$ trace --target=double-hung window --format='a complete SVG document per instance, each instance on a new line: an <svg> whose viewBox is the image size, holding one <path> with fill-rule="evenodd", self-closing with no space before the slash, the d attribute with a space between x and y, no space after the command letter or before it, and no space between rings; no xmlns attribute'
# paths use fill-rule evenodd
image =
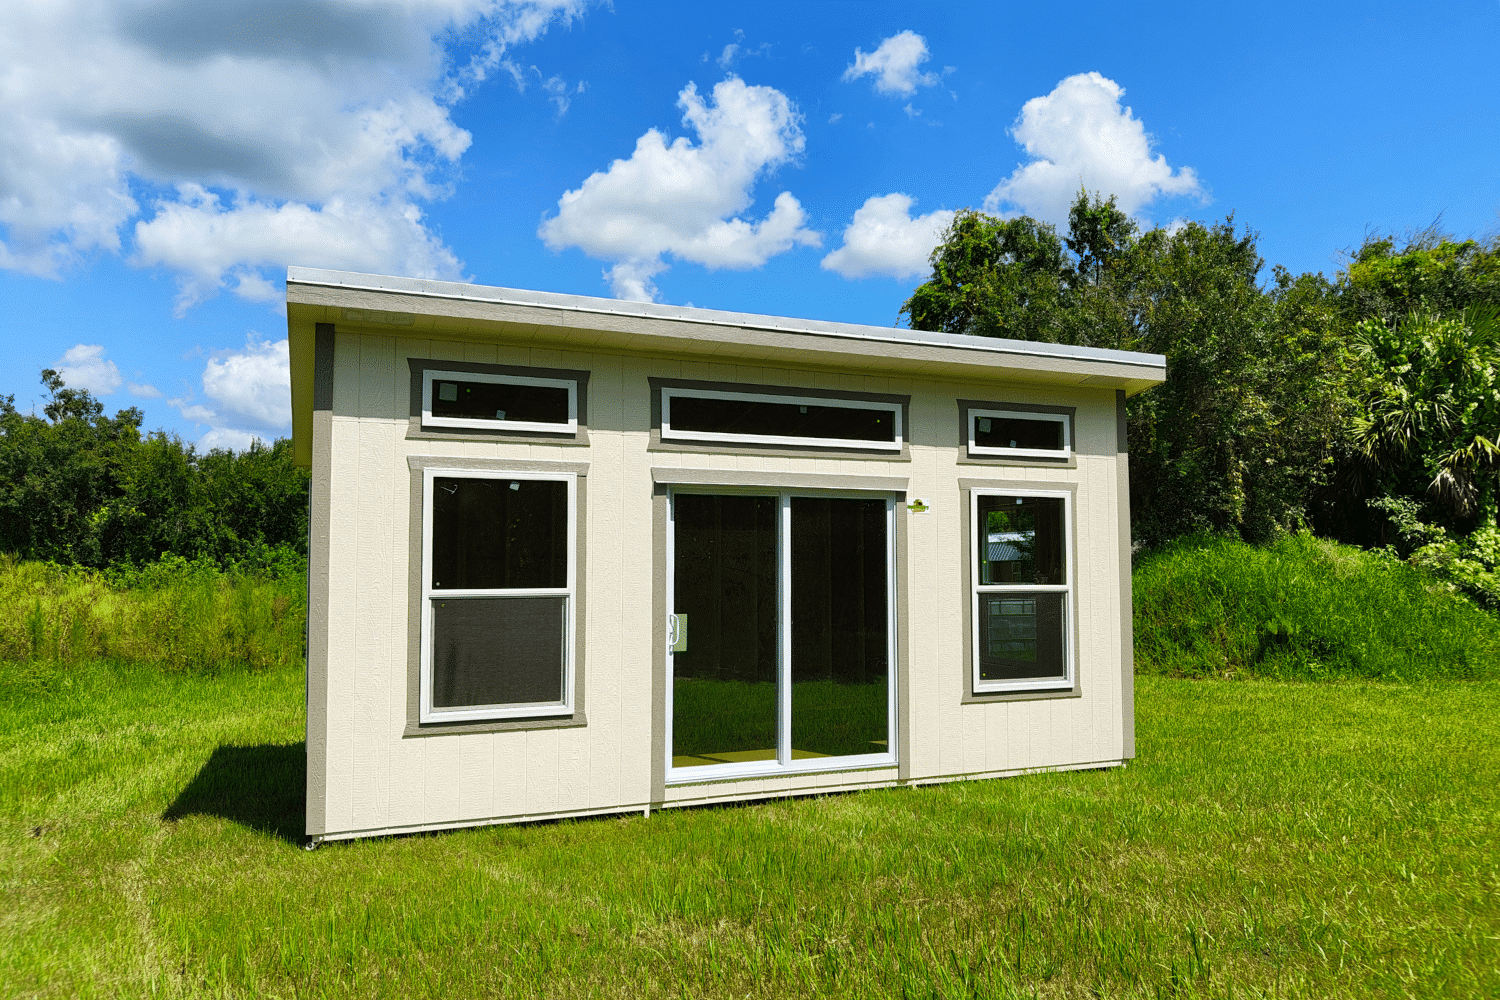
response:
<svg viewBox="0 0 1500 1000"><path fill-rule="evenodd" d="M572 712L572 673L576 583L577 480L574 474L433 469L424 469L422 628L421 723L554 716Z"/></svg>
<svg viewBox="0 0 1500 1000"><path fill-rule="evenodd" d="M1069 689L1073 686L1072 620L1074 616L1070 494L1018 489L971 490L971 578L973 635L973 689L976 694Z"/></svg>

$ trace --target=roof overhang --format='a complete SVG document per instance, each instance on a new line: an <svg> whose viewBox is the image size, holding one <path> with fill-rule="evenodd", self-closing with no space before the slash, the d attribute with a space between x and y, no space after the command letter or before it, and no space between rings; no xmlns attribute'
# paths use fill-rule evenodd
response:
<svg viewBox="0 0 1500 1000"><path fill-rule="evenodd" d="M1165 358L1160 355L780 317L438 281L290 267L286 281L295 458L299 464L310 465L315 325L329 322L341 329L420 339L519 343L581 351L617 352L899 375L1123 390L1131 396L1166 380Z"/></svg>

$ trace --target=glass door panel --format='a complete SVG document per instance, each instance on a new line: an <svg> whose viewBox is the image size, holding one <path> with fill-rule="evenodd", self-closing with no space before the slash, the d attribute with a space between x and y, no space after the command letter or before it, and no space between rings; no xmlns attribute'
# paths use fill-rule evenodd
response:
<svg viewBox="0 0 1500 1000"><path fill-rule="evenodd" d="M678 494L673 498L674 560L673 610L684 638L672 654L672 766L679 768L777 759L778 589L778 497Z"/></svg>
<svg viewBox="0 0 1500 1000"><path fill-rule="evenodd" d="M793 759L884 753L888 751L889 624L887 506L885 500L793 497L791 503L790 558L791 606L791 754Z"/></svg>

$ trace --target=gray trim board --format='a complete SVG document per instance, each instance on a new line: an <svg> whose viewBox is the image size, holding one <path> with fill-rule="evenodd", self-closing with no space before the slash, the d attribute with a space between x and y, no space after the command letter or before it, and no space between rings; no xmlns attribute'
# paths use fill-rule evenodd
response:
<svg viewBox="0 0 1500 1000"><path fill-rule="evenodd" d="M896 743L897 781L905 781L911 778L912 768L910 748L911 716L910 602L909 575L910 571L909 542L911 512L907 504L898 501L896 505L896 522L895 623L897 632L896 695Z"/></svg>
<svg viewBox="0 0 1500 1000"><path fill-rule="evenodd" d="M663 452L711 453L721 455L770 456L797 456L869 460L910 461L911 426L910 421L910 395L856 391L815 389L793 386L694 380L649 376L651 421L648 451ZM661 434L661 391L665 388L695 389L708 391L753 393L893 404L900 405L903 433L900 451L807 445L760 445L729 442L699 442L663 441Z"/></svg>
<svg viewBox="0 0 1500 1000"><path fill-rule="evenodd" d="M962 607L963 629L963 685L960 704L983 704L1001 702L1081 698L1083 691L1081 680L1084 669L1079 642L1082 616L1078 607L1078 598L1081 591L1077 577L1078 516L1077 505L1078 483L1025 480L959 478L958 492L963 550ZM1072 623L1071 636L1074 678L1072 688L1041 691L978 693L974 692L972 562L975 550L971 532L970 494L974 489L1003 490L1007 488L1068 492L1071 496L1069 507L1071 544L1069 552L1069 571L1072 576Z"/></svg>
<svg viewBox="0 0 1500 1000"><path fill-rule="evenodd" d="M666 801L667 713L666 705L670 668L669 658L666 652L667 633L666 620L668 603L667 584L667 539L670 501L668 487L656 484L652 492L652 606L653 610L651 666L651 738L650 799L654 807L661 808Z"/></svg>
<svg viewBox="0 0 1500 1000"><path fill-rule="evenodd" d="M524 461L433 456L408 456L409 478L408 615L406 722L402 738L523 730L575 728L586 726L585 703L585 660L587 504L587 463ZM514 719L422 724L420 720L421 646L423 539L423 485L425 469L434 467L460 470L571 473L577 475L574 672L574 706L571 713Z"/></svg>
<svg viewBox="0 0 1500 1000"><path fill-rule="evenodd" d="M305 831L308 836L322 835L327 829L328 660L331 515L332 419L335 325L320 323L315 326L313 389L312 450L309 496L308 598L305 688L306 728L306 772Z"/></svg>
<svg viewBox="0 0 1500 1000"><path fill-rule="evenodd" d="M1077 430L1076 407L1045 404L958 399L958 450L957 465L968 465L1039 467L1068 469L1077 468ZM970 456L968 447L970 419L969 412L974 409L1004 410L1062 414L1069 418L1069 435L1072 445L1068 459L1053 459L1033 457L1013 458L985 455Z"/></svg>
<svg viewBox="0 0 1500 1000"><path fill-rule="evenodd" d="M1119 543L1119 598L1121 606L1121 639L1120 660L1123 745L1122 758L1129 759L1136 757L1134 695L1132 550L1129 472L1128 419L1125 391L1116 390L1117 454L1116 458L1117 532Z"/></svg>

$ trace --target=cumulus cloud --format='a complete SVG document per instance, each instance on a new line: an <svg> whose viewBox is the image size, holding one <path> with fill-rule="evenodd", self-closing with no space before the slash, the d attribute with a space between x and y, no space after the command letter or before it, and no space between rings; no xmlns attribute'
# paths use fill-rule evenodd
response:
<svg viewBox="0 0 1500 1000"><path fill-rule="evenodd" d="M850 224L844 231L842 245L824 257L821 266L846 278L854 279L880 275L901 279L918 275L928 271L930 254L955 214L950 210L937 210L915 218L909 213L916 200L905 194L898 192L870 198L855 212Z"/></svg>
<svg viewBox="0 0 1500 1000"><path fill-rule="evenodd" d="M519 45L578 13L584 0L161 0L52 0L0 5L0 268L56 277L91 253L128 251L126 238L135 236L134 262L167 267L182 277L182 308L223 287L256 301L274 292L259 268L293 263L389 270L432 276L458 276L458 261L423 224L419 202L444 196L471 136L450 117L450 107ZM455 37L478 40L475 57L457 70L449 65L445 45ZM263 240L250 239L248 230L264 223L272 225Z"/></svg>
<svg viewBox="0 0 1500 1000"><path fill-rule="evenodd" d="M68 387L87 390L96 397L108 396L120 387L122 378L115 362L104 357L105 349L102 345L91 345L79 344L67 350L53 366Z"/></svg>
<svg viewBox="0 0 1500 1000"><path fill-rule="evenodd" d="M883 40L874 51L867 53L856 47L854 63L847 68L842 77L846 83L870 74L875 77L874 86L878 93L893 96L911 96L919 87L935 85L939 80L937 74L920 72L919 66L929 58L929 51L924 37L909 30L905 30Z"/></svg>
<svg viewBox="0 0 1500 1000"><path fill-rule="evenodd" d="M136 224L137 263L166 266L179 275L178 315L224 286L250 301L275 301L281 298L280 286L269 281L256 269L291 262L348 270L453 279L459 277L461 266L455 255L422 224L422 212L410 201L392 205L382 200L331 198L319 208L296 202L273 204L245 197L225 205L218 196L198 185L180 185L174 198L158 203L154 217Z"/></svg>
<svg viewBox="0 0 1500 1000"><path fill-rule="evenodd" d="M274 342L256 339L252 334L243 350L221 352L208 359L202 378L204 393L218 405L220 414L232 421L247 421L267 428L286 429L291 423L288 340L284 339Z"/></svg>
<svg viewBox="0 0 1500 1000"><path fill-rule="evenodd" d="M820 246L821 235L806 228L807 217L797 199L785 190L775 198L770 213L756 222L739 217L752 205L755 181L802 153L805 143L798 113L787 96L771 87L748 85L733 76L717 84L707 101L691 82L678 95L684 124L699 137L696 144L684 135L672 141L654 127L639 138L630 159L616 159L607 170L592 173L578 189L566 191L559 200L557 214L542 221L537 234L554 251L575 246L593 257L616 262L605 274L616 297L649 300L657 296L653 278L666 269L665 255L715 268L749 269L798 245Z"/></svg>
<svg viewBox="0 0 1500 1000"><path fill-rule="evenodd" d="M185 420L209 427L199 442L205 448L221 447L246 448L252 439L270 440L289 432L291 420L288 340L268 341L251 333L243 349L216 352L208 358L202 376L203 393L214 405L210 407L186 398L170 399L169 404L177 408Z"/></svg>
<svg viewBox="0 0 1500 1000"><path fill-rule="evenodd" d="M1159 197L1180 196L1207 197L1192 167L1171 168L1164 155L1152 155L1152 139L1130 108L1121 104L1125 89L1095 71L1064 78L1050 94L1027 100L1011 132L1032 159L1003 180L985 199L984 210L1009 215L1024 214L1055 223L1063 223L1080 187L1117 197L1120 208L1133 216Z"/></svg>

